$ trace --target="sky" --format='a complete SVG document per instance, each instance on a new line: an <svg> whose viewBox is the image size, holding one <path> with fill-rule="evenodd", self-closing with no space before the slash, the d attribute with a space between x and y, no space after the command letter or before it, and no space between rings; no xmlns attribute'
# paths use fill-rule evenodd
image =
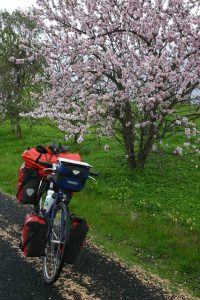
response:
<svg viewBox="0 0 200 300"><path fill-rule="evenodd" d="M20 9L25 9L31 6L36 3L36 0L0 0L0 10L4 10L5 9L9 11L12 11L19 8Z"/></svg>

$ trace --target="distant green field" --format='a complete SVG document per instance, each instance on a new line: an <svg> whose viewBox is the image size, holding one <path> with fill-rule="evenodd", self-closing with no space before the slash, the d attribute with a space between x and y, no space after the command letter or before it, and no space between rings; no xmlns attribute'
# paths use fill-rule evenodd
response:
<svg viewBox="0 0 200 300"><path fill-rule="evenodd" d="M173 149L177 141L181 143L183 139L181 134L167 141L168 147L167 154L152 153L146 165L144 170L130 170L127 166L125 155L119 146L113 139L103 138L99 141L95 136L90 136L80 145L71 145L71 151L81 153L82 159L93 165L93 170L99 172L101 176L95 181L89 180L84 191L75 195L71 205L73 212L86 218L90 225L90 236L96 244L102 247L105 251L117 254L123 261L129 265L136 263L140 264L146 269L165 278L170 279L174 286L184 286L195 294L200 296L200 191L200 160L190 155L179 157L173 155ZM18 168L22 162L21 154L27 146L33 147L38 144L48 144L54 141L64 142L64 135L52 127L46 122L42 121L30 130L24 121L23 126L23 140L18 140L11 134L7 122L0 127L1 142L0 147L0 189L6 192L15 194ZM108 151L103 150L106 143L111 147Z"/></svg>

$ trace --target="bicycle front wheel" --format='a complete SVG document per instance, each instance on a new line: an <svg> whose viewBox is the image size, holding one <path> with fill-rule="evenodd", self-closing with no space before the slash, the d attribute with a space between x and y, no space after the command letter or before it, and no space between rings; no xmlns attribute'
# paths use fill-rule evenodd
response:
<svg viewBox="0 0 200 300"><path fill-rule="evenodd" d="M58 278L63 267L64 261L64 256L66 245L69 240L70 228L71 224L70 223L70 217L69 212L66 206L63 202L59 202L56 206L52 213L52 217L51 224L49 224L47 232L47 240L46 244L45 255L43 259L43 272L44 278L47 284L53 284Z"/></svg>

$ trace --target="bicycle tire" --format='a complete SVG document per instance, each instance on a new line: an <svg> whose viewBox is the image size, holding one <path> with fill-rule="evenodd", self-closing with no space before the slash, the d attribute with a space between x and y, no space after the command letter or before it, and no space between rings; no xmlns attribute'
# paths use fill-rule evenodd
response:
<svg viewBox="0 0 200 300"><path fill-rule="evenodd" d="M64 257L65 249L69 240L71 222L70 217L69 211L65 203L59 202L56 206L54 213L53 220L52 224L48 226L47 233L48 236L47 239L45 251L45 255L43 259L43 275L46 283L50 285L54 283L58 278L62 270L64 263ZM52 263L54 269L51 271L52 266L50 264ZM62 212L59 216L58 212ZM59 227L58 223L60 225L60 229ZM56 232L57 228L59 230Z"/></svg>

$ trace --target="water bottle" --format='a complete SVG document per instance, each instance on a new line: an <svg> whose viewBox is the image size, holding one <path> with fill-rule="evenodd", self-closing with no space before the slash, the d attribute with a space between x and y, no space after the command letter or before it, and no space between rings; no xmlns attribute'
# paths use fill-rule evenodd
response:
<svg viewBox="0 0 200 300"><path fill-rule="evenodd" d="M47 193L44 204L44 208L46 211L47 212L48 212L54 200L53 196L54 192L51 185L50 184L50 188L47 192Z"/></svg>

